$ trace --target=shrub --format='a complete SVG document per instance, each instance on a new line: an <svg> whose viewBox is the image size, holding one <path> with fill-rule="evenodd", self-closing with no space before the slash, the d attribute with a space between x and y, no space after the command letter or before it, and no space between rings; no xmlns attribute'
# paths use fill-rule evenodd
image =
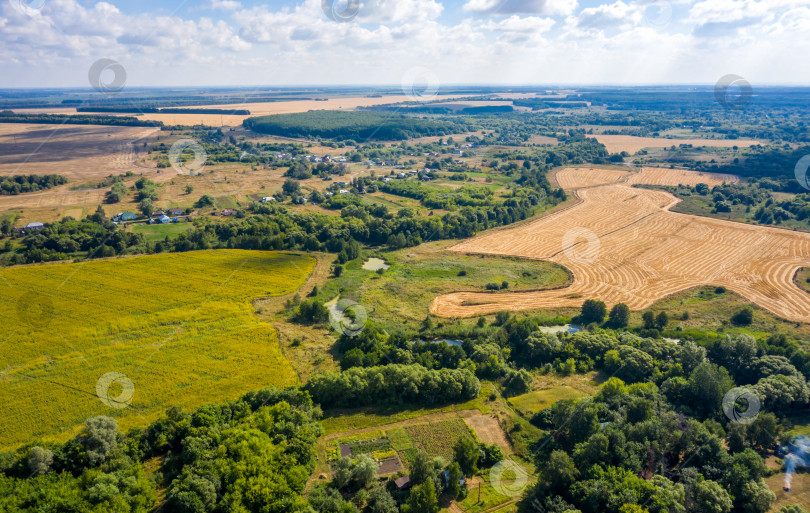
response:
<svg viewBox="0 0 810 513"><path fill-rule="evenodd" d="M753 320L753 308L746 306L737 311L731 318L731 322L736 325L741 326L746 326L751 324Z"/></svg>

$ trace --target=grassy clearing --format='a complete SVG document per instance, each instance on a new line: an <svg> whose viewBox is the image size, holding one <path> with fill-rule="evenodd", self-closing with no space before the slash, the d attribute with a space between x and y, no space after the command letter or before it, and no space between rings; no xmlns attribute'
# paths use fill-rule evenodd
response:
<svg viewBox="0 0 810 513"><path fill-rule="evenodd" d="M275 329L254 315L252 298L285 294L297 290L315 266L313 257L293 253L222 250L150 256L69 264L19 267L0 270L0 313L8 324L1 342L3 350L0 399L3 406L0 448L36 439L65 437L89 416L103 414L116 417L123 429L153 421L171 404L189 408L233 398L242 393L271 385L291 385L299 378L281 351ZM120 410L104 404L97 395L97 380L110 371L124 374L135 386L130 406ZM116 397L122 389L112 385L109 396Z"/></svg>
<svg viewBox="0 0 810 513"><path fill-rule="evenodd" d="M514 470L508 469L501 476L502 489L494 487L491 479L492 473L488 470L483 472L468 483L470 489L467 497L456 505L466 513L473 513L492 512L505 513L518 511L517 502L521 499L520 494L516 497L503 494L502 491L530 489L536 481L534 466L530 463L512 456L511 460L525 470L527 478L525 483L522 487L517 479L521 479Z"/></svg>
<svg viewBox="0 0 810 513"><path fill-rule="evenodd" d="M543 390L538 390L514 397L509 400L510 404L523 414L527 415L551 407L556 401L564 399L575 399L587 395L583 392L566 386L561 386Z"/></svg>
<svg viewBox="0 0 810 513"><path fill-rule="evenodd" d="M803 508L805 511L810 510L810 473L799 473L795 474L792 482L792 489L789 493L783 490L784 473L780 472L765 479L766 483L771 491L776 494L776 500L771 507L771 511L775 512L780 510L784 506L795 504Z"/></svg>
<svg viewBox="0 0 810 513"><path fill-rule="evenodd" d="M795 274L794 281L797 286L810 293L810 268L802 268Z"/></svg>
<svg viewBox="0 0 810 513"><path fill-rule="evenodd" d="M167 237L173 238L193 227L190 223L183 222L181 223L157 224L152 225L144 224L135 224L130 226L130 230L134 233L143 235L147 242L155 242L164 240Z"/></svg>
<svg viewBox="0 0 810 513"><path fill-rule="evenodd" d="M654 304L650 309L656 313L663 310L667 311L671 320L667 328L671 330L680 327L685 330L692 329L702 329L715 330L727 333L747 333L760 338L781 333L804 340L810 333L810 325L806 323L798 323L781 318L749 301L732 291L718 293L714 287L696 287L672 295ZM750 306L754 311L753 323L749 326L743 327L735 326L728 321L734 313L744 306ZM631 316L631 324L640 326L642 312L634 312ZM684 321L681 316L687 311L690 317Z"/></svg>
<svg viewBox="0 0 810 513"><path fill-rule="evenodd" d="M386 325L398 325L421 322L427 315L430 303L438 295L463 290L484 291L488 283L508 282L510 290L531 290L560 287L570 283L570 275L566 269L553 263L503 257L481 256L472 256L443 251L455 241L440 241L427 243L417 247L381 253L391 267L381 275L362 269L362 264L368 255L347 264L342 278L329 280L324 286L319 297L326 301L338 295L356 301L365 307L371 319Z"/></svg>
<svg viewBox="0 0 810 513"><path fill-rule="evenodd" d="M810 324L793 322L775 315L729 290L723 293L717 293L715 287L707 286L688 289L663 298L645 310L631 311L630 326L637 327L643 325L642 314L648 309L656 313L666 311L670 319L667 330L694 330L718 332L731 334L746 333L759 338L766 338L773 334L785 334L800 341L805 340L810 336ZM541 314L551 317L573 317L579 313L579 309L571 308L554 308L523 312L515 315L520 316L531 316ZM753 324L743 327L730 324L730 318L735 312L749 305L754 311ZM688 319L682 319L684 312L688 313ZM671 335L677 337L677 332Z"/></svg>

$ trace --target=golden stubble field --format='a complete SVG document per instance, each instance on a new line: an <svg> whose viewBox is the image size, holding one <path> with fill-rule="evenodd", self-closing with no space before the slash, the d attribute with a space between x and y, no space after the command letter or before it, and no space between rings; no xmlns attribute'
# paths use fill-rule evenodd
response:
<svg viewBox="0 0 810 513"><path fill-rule="evenodd" d="M314 268L315 258L294 253L233 250L219 250L125 258L77 263L17 267L0 270L0 313L5 321L0 343L0 449L39 438L60 439L70 435L89 416L102 414L117 418L122 428L147 425L174 404L189 410L204 404L233 399L246 392L274 385L279 387L298 383L298 377L279 346L277 330L254 314L254 299L293 293L303 284ZM119 379L101 379L111 373Z"/></svg>
<svg viewBox="0 0 810 513"><path fill-rule="evenodd" d="M733 179L727 175L713 176L685 171L644 167L640 172L580 168L569 168L558 173L557 180L579 197L580 203L532 222L478 236L449 248L455 252L515 256L556 262L569 268L574 276L573 285L564 289L500 294L461 292L439 296L432 303L431 312L444 317L462 317L486 314L504 310L517 311L556 307L578 307L587 299L600 299L611 305L622 302L634 310L644 309L663 297L685 289L703 285L724 286L778 315L792 321L810 321L810 296L793 284L793 276L800 267L810 266L810 234L675 213L668 211L678 200L669 193L631 187L636 183L668 185L706 183L711 186Z"/></svg>
<svg viewBox="0 0 810 513"><path fill-rule="evenodd" d="M760 141L747 139L730 140L724 139L702 139L698 138L688 139L671 139L647 137L641 137L626 135L610 135L601 134L591 136L606 146L609 152L614 153L620 153L625 151L632 155L645 148L668 148L672 146L678 146L682 144L689 144L695 147L730 148L736 146L740 148L745 148L757 145L764 144Z"/></svg>

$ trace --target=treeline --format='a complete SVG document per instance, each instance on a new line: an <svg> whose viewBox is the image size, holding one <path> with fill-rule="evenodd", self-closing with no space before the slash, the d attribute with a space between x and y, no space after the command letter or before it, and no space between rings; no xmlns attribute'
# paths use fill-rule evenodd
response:
<svg viewBox="0 0 810 513"><path fill-rule="evenodd" d="M425 405L444 404L467 401L476 398L480 390L480 383L471 372L465 369L427 369L419 365L391 365L362 368L353 368L339 372L329 372L312 376L303 388L312 395L314 401L325 408L362 406L374 404L414 404Z"/></svg>
<svg viewBox="0 0 810 513"><path fill-rule="evenodd" d="M162 127L163 123L159 121L142 120L135 117L125 116L81 115L34 114L18 114L11 111L2 111L0 114L0 123L26 123L59 124L95 125L118 126Z"/></svg>
<svg viewBox="0 0 810 513"><path fill-rule="evenodd" d="M436 105L413 106L400 104L391 104L360 108L360 110L383 112L391 112L413 114L444 114L449 115L453 114L472 115L510 113L516 109L511 105L495 105L466 107L459 109L455 109L451 107Z"/></svg>
<svg viewBox="0 0 810 513"><path fill-rule="evenodd" d="M415 181L399 181L394 180L383 184L379 187L383 192L419 200L421 204L427 208L453 210L462 206L480 207L485 206L491 206L502 203L511 206L526 209L530 212L532 206L537 205L541 198L536 194L528 195L523 202L519 199L502 201L496 198L491 189L481 186L463 186L454 190L448 188L427 186ZM545 199L545 190L543 195Z"/></svg>
<svg viewBox="0 0 810 513"><path fill-rule="evenodd" d="M16 175L0 177L0 195L16 195L48 189L65 184L69 181L65 176L53 174L49 175Z"/></svg>
<svg viewBox="0 0 810 513"><path fill-rule="evenodd" d="M243 123L245 128L259 133L297 138L325 138L341 140L403 140L428 136L441 136L469 131L471 126L458 120L442 119L427 119L418 117L362 111L345 112L341 111L311 111L304 113L273 115L246 119Z"/></svg>
<svg viewBox="0 0 810 513"><path fill-rule="evenodd" d="M246 394L241 399L221 404L204 406L191 413L183 413L179 407L169 408L166 416L141 429L135 429L126 434L118 431L117 422L109 417L91 417L77 437L63 444L33 442L0 456L0 510L8 512L53 511L68 513L99 513L113 511L124 513L146 513L158 506L156 484L144 468L147 461L160 460L157 476L167 488L163 506L169 511L181 513L204 513L216 511L283 513L308 511L307 503L302 494L315 462L314 444L323 431L317 421L321 413L306 393L295 389L281 391L272 388ZM258 483L273 483L269 487Z"/></svg>
<svg viewBox="0 0 810 513"><path fill-rule="evenodd" d="M513 101L514 106L519 107L526 107L530 108L534 111L557 108L564 109L585 108L589 107L588 103L583 101L576 102L562 101L556 101L541 99L517 99Z"/></svg>
<svg viewBox="0 0 810 513"><path fill-rule="evenodd" d="M795 179L795 168L800 159L810 154L810 146L806 145L794 149L789 147L757 147L744 150L743 158L737 159L730 163L705 166L701 169L709 171L730 174L752 178L766 178L781 179L785 185L782 189L787 192L802 192L807 191Z"/></svg>
<svg viewBox="0 0 810 513"><path fill-rule="evenodd" d="M220 109L198 108L168 108L146 107L139 108L137 107L78 107L76 112L107 113L125 113L144 114L151 113L174 114L209 114L232 115L250 115L250 111L245 109Z"/></svg>

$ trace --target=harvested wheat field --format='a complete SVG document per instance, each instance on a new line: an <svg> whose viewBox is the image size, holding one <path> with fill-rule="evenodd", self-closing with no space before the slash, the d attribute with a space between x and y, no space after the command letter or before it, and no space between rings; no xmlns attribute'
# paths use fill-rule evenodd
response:
<svg viewBox="0 0 810 513"><path fill-rule="evenodd" d="M641 137L626 135L594 135L593 137L606 146L609 152L614 153L620 153L625 151L632 155L645 148L666 148L683 144L689 144L695 147L709 147L730 148L736 146L742 148L762 144L761 141L746 139L731 140L725 139L671 139L647 137Z"/></svg>
<svg viewBox="0 0 810 513"><path fill-rule="evenodd" d="M130 127L79 125L0 124L0 176L19 174L58 174L66 176L71 182L120 174L127 171L142 172L134 164L133 143L156 133L161 129L154 127Z"/></svg>
<svg viewBox="0 0 810 513"><path fill-rule="evenodd" d="M571 190L615 183L622 183L630 185L659 185L672 186L683 185L694 186L702 182L711 187L727 183L735 183L740 180L737 176L725 174L707 173L676 169L649 167L644 167L640 173L631 168L624 169L594 168L582 167L580 168L567 168L556 173L553 178L562 189Z"/></svg>
<svg viewBox="0 0 810 513"><path fill-rule="evenodd" d="M501 294L461 292L436 297L431 306L433 314L449 317L472 316L507 310L515 311L554 307L579 307L585 299L600 299L611 305L622 302L635 310L646 308L667 295L701 285L724 286L780 316L793 321L810 321L810 296L795 285L792 279L799 267L810 266L810 234L675 213L668 211L678 200L669 193L632 187L632 183L706 183L710 186L730 180L727 175L712 176L686 172L648 168L618 177L613 169L605 172L605 185L597 185L599 170L573 168L561 171L556 178L570 190L576 188L578 175L588 187L575 190L581 203L515 228L495 231L463 242L448 249L455 252L514 256L552 261L568 267L573 273L573 284L565 289Z"/></svg>

